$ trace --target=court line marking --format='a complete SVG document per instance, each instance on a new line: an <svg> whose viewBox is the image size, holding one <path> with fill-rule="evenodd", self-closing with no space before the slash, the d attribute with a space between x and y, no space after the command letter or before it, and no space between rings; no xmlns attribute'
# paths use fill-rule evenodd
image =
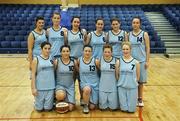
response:
<svg viewBox="0 0 180 121"><path fill-rule="evenodd" d="M174 86L172 87L176 86L180 86L180 85L144 85L147 86Z"/></svg>
<svg viewBox="0 0 180 121"><path fill-rule="evenodd" d="M129 118L130 119L136 118L140 118L137 116L127 116L113 117L101 117L103 116L99 117L101 116L97 117L99 116L93 117L89 116L91 117L79 117L81 116L77 117L78 116L72 117L73 116L68 117L64 117L60 116L62 117L41 117L37 118L39 117L29 118L24 117L20 118L21 117L13 118L0 118L0 120L21 120L34 119L40 120L41 119L57 119L64 118L62 119L67 118L65 119L72 118L82 118L86 119L91 118L121 118L124 119L122 118L127 119Z"/></svg>
<svg viewBox="0 0 180 121"><path fill-rule="evenodd" d="M30 85L0 85L0 89L2 87L30 87ZM175 86L179 87L180 85L144 85L146 86L151 87L155 86L153 87L158 86L156 87L161 86L168 86L177 87Z"/></svg>
<svg viewBox="0 0 180 121"><path fill-rule="evenodd" d="M59 119L64 118L62 119L66 118L64 119L73 118L78 118L76 119L81 118L85 119L94 118L110 118L108 119L114 118L119 119L117 118L121 119L119 118L124 119L133 119L137 118L141 121L143 121L142 118L141 116L140 118L140 114L142 114L142 107L139 107L139 108L138 112L139 110L138 116L118 116L120 117L116 116L115 117L107 116L85 116L87 117L83 116L64 116L50 117L36 117L32 118L22 117L13 117L15 118L11 117L7 118L3 117L5 118L0 117L0 120L28 120L33 119L37 120L46 119Z"/></svg>

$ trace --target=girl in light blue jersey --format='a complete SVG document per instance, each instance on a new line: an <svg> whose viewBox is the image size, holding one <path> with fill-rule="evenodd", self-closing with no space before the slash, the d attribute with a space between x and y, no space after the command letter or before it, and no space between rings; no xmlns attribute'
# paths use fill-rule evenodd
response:
<svg viewBox="0 0 180 121"><path fill-rule="evenodd" d="M92 56L95 58L101 59L100 58L102 57L103 51L103 45L106 44L106 38L107 40L105 32L103 30L104 26L104 22L102 18L98 18L96 21L96 30L89 33L87 37L87 44L89 44L93 47L93 51L92 55L93 54Z"/></svg>
<svg viewBox="0 0 180 121"><path fill-rule="evenodd" d="M56 58L60 56L60 49L62 45L67 44L67 29L63 27L60 26L61 17L59 13L55 12L54 14L53 12L52 21L52 25L53 23L52 27L48 28L47 30L47 34L48 40L51 44L52 45L51 50L51 54L52 58Z"/></svg>
<svg viewBox="0 0 180 121"><path fill-rule="evenodd" d="M112 30L108 31L107 35L107 39L108 43L112 45L113 49L113 56L118 57L116 58L120 58L121 55L122 57L122 51L121 46L122 42L127 40L127 32L123 30L120 29L120 24L121 24L118 18L115 18L111 19L111 24Z"/></svg>
<svg viewBox="0 0 180 121"><path fill-rule="evenodd" d="M35 101L34 106L37 111L43 111L41 110L49 111L53 108L54 96L55 83L54 72L54 67L53 62L50 57L50 52L51 44L47 42L43 42L41 45L41 51L42 49L41 55L35 57L32 62L32 77L31 88L32 94L35 98Z"/></svg>
<svg viewBox="0 0 180 121"><path fill-rule="evenodd" d="M94 110L98 103L98 99L99 83L99 78L98 74L97 65L99 65L99 60L96 59L92 57L92 46L88 45L85 45L83 51L83 55L78 61L80 77L80 86L81 86L83 102L86 103L83 106L83 113L89 113L89 108Z"/></svg>
<svg viewBox="0 0 180 121"><path fill-rule="evenodd" d="M118 86L118 93L119 97L120 109L125 112L135 112L136 110L137 97L137 93L138 89L137 90L138 84L138 82L140 74L140 66L138 61L131 56L131 46L130 42L123 42L122 45L123 56L120 59L120 69L119 67L120 78L119 78L117 86Z"/></svg>
<svg viewBox="0 0 180 121"><path fill-rule="evenodd" d="M103 110L104 110L108 108L112 110L114 110L118 108L118 103L117 86L118 75L119 69L118 71L119 64L119 60L116 58L112 56L112 54L113 50L111 45L107 44L103 46L103 57L101 58L100 65L100 70L101 74L99 86L99 108Z"/></svg>
<svg viewBox="0 0 180 121"><path fill-rule="evenodd" d="M68 30L68 44L69 44L71 48L71 52L70 56L76 58L76 59L82 56L83 50L83 46L85 45L85 41L86 39L87 33L85 29L80 29L80 18L76 16L74 16L71 21L71 30Z"/></svg>
<svg viewBox="0 0 180 121"><path fill-rule="evenodd" d="M76 59L77 59L82 56L83 50L83 46L84 46L86 42L85 42L87 35L87 33L85 29L81 29L80 26L80 18L76 16L74 16L71 21L71 30L68 30L68 34L67 36L68 40L68 44L69 44L71 49L71 53L70 56ZM82 99L82 95L81 91L82 92L79 86L79 88L80 96L80 101L81 105L83 104ZM78 81L80 87L80 81L79 75L77 72L76 77Z"/></svg>
<svg viewBox="0 0 180 121"><path fill-rule="evenodd" d="M29 68L31 71L31 66L33 58L34 57L35 57L41 54L41 47L40 47L42 42L47 41L46 37L46 33L44 29L43 30L44 26L44 18L40 16L38 17L37 17L35 21L36 27L33 31L31 31L28 37L28 56L29 64Z"/></svg>
<svg viewBox="0 0 180 121"><path fill-rule="evenodd" d="M149 37L148 33L142 30L141 29L140 27L141 23L141 19L138 17L134 17L132 21L132 26L133 30L130 32L129 33L129 41L131 42L132 46L132 56L140 62L140 77L138 89L138 106L144 106L143 99L143 84L147 82L147 69L149 65L150 49Z"/></svg>
<svg viewBox="0 0 180 121"><path fill-rule="evenodd" d="M68 45L62 45L60 51L62 56L54 61L56 68L56 97L57 101L64 101L68 103L69 103L69 111L72 111L74 109L75 105L75 81L73 77L75 73L76 69L74 68L77 67L77 63L76 60L71 59L70 56L70 46Z"/></svg>

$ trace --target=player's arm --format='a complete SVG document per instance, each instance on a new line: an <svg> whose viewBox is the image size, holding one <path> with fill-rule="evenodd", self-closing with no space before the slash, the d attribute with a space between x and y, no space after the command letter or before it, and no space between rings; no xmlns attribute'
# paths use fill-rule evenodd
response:
<svg viewBox="0 0 180 121"><path fill-rule="evenodd" d="M76 68L74 68L77 73L79 73L79 63L78 59L76 60L75 58L74 63L74 67Z"/></svg>
<svg viewBox="0 0 180 121"><path fill-rule="evenodd" d="M140 64L137 60L136 65L136 76L138 82L140 78Z"/></svg>
<svg viewBox="0 0 180 121"><path fill-rule="evenodd" d="M146 54L146 59L145 68L146 70L149 66L150 50L150 41L149 36L147 32L145 32L144 35L145 44Z"/></svg>
<svg viewBox="0 0 180 121"><path fill-rule="evenodd" d="M85 43L85 45L86 45L90 44L91 38L91 34L90 32L87 36Z"/></svg>
<svg viewBox="0 0 180 121"><path fill-rule="evenodd" d="M96 59L95 61L96 67L99 71L100 69L100 63L99 59Z"/></svg>
<svg viewBox="0 0 180 121"><path fill-rule="evenodd" d="M32 94L33 96L37 96L37 91L35 83L36 84L35 80L36 82L36 77L37 69L36 71L37 65L37 60L38 62L37 58L34 58L32 62L32 74L31 87Z"/></svg>
<svg viewBox="0 0 180 121"><path fill-rule="evenodd" d="M75 62L75 68L78 73L79 73L79 60L78 58Z"/></svg>
<svg viewBox="0 0 180 121"><path fill-rule="evenodd" d="M58 60L56 58L54 61L53 59L54 70L56 70L58 65Z"/></svg>
<svg viewBox="0 0 180 121"><path fill-rule="evenodd" d="M46 31L47 42L48 40L49 42L49 33L50 29L49 27Z"/></svg>
<svg viewBox="0 0 180 121"><path fill-rule="evenodd" d="M68 43L68 39L67 34L68 36L68 32L67 28L65 28L63 27L62 29L64 33L64 45L67 45Z"/></svg>
<svg viewBox="0 0 180 121"><path fill-rule="evenodd" d="M73 76L74 82L76 80L76 76L78 73L78 64L76 58L74 61L74 65Z"/></svg>
<svg viewBox="0 0 180 121"><path fill-rule="evenodd" d="M30 71L32 67L31 68L33 57L33 53L32 55L34 44L34 40L35 42L34 37L32 32L31 32L28 37L28 53L29 67Z"/></svg>
<svg viewBox="0 0 180 121"><path fill-rule="evenodd" d="M125 30L125 34L124 37L125 35L124 41L129 41L128 38L128 34Z"/></svg>
<svg viewBox="0 0 180 121"><path fill-rule="evenodd" d="M87 42L86 43L87 39L87 31L84 29L80 30L82 31L84 42L83 40L84 44L84 46Z"/></svg>
<svg viewBox="0 0 180 121"><path fill-rule="evenodd" d="M106 43L109 43L109 32L106 32L105 35L105 39Z"/></svg>
<svg viewBox="0 0 180 121"><path fill-rule="evenodd" d="M120 63L119 59L116 60L115 69L115 74L116 80L119 80L119 75Z"/></svg>

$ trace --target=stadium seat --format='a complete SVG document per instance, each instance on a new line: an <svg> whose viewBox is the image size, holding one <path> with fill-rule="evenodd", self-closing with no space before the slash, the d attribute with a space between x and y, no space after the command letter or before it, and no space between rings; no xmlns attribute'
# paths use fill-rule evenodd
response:
<svg viewBox="0 0 180 121"><path fill-rule="evenodd" d="M16 35L18 36L15 36L15 41L24 41L24 36L20 35Z"/></svg>
<svg viewBox="0 0 180 121"><path fill-rule="evenodd" d="M21 45L20 41L12 41L11 43L11 47L14 48L20 48L21 46Z"/></svg>
<svg viewBox="0 0 180 121"><path fill-rule="evenodd" d="M13 35L7 35L6 37L5 35L5 40L8 41L14 41L15 39Z"/></svg>
<svg viewBox="0 0 180 121"><path fill-rule="evenodd" d="M1 43L1 47L4 48L10 48L11 46L11 45L10 41L2 41Z"/></svg>

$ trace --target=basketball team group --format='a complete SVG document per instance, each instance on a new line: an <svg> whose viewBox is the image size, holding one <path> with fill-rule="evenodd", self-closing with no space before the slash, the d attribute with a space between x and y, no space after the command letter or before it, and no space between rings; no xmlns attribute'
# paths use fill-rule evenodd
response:
<svg viewBox="0 0 180 121"><path fill-rule="evenodd" d="M44 28L45 21L43 17L37 17L35 21L35 29L30 32L28 38L28 56L31 84L31 90L34 97L34 108L38 111L51 111L54 107L54 105L63 102L68 103L68 111L74 111L76 106L75 84L77 80L79 86L80 98L80 103L82 107L82 112L86 114L95 109L106 110L120 110L124 112L134 113L136 110L136 106L144 106L143 99L143 84L147 82L147 70L149 65L150 47L149 34L141 29L141 18L135 16L132 20L132 31L128 32L120 29L121 23L118 18L111 18L111 27L112 29L106 32L103 31L104 23L103 18L97 18L94 25L96 29L94 31L88 32L84 29L80 28L80 17L76 16L72 17L70 30L60 26L61 16L58 12L54 12L51 19L52 21L52 27L49 27L46 31Z"/></svg>

